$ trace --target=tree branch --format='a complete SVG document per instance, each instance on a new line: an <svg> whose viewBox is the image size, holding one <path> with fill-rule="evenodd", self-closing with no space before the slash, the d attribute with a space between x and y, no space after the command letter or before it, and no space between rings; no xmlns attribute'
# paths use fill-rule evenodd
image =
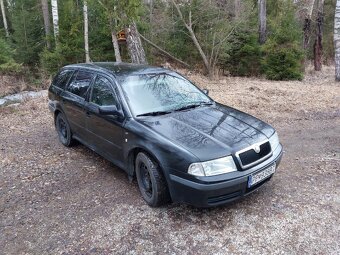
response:
<svg viewBox="0 0 340 255"><path fill-rule="evenodd" d="M140 37L146 42L148 43L155 48L165 55L177 62L188 68L190 68L190 65L177 58L173 56L168 52L158 46L157 45L146 38L141 34L139 32Z"/></svg>

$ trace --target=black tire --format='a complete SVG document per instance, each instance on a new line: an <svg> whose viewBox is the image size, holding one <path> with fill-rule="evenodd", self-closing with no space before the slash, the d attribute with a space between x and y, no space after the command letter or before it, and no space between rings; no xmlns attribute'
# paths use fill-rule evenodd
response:
<svg viewBox="0 0 340 255"><path fill-rule="evenodd" d="M56 117L55 126L58 134L59 140L64 146L69 147L73 145L74 143L74 141L72 137L72 133L68 122L64 114L62 113L58 113Z"/></svg>
<svg viewBox="0 0 340 255"><path fill-rule="evenodd" d="M170 201L170 197L166 181L158 164L153 160L146 154L141 152L136 156L135 165L136 175L139 188L142 196L149 206L154 207L158 207L167 203Z"/></svg>

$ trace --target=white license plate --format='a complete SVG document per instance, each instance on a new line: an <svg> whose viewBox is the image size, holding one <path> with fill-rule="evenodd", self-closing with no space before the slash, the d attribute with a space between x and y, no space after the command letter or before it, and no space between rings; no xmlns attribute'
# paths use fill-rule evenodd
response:
<svg viewBox="0 0 340 255"><path fill-rule="evenodd" d="M248 181L248 188L249 188L254 185L255 185L275 173L276 168L276 164L274 164L269 167L257 173L250 175Z"/></svg>

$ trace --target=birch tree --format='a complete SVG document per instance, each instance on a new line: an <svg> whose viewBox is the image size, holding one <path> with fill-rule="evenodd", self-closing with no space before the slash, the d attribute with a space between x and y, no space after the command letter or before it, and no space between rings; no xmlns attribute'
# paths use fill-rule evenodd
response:
<svg viewBox="0 0 340 255"><path fill-rule="evenodd" d="M83 6L84 24L84 39L85 55L86 63L88 63L90 62L89 47L89 43L88 26L88 9L87 0L84 0Z"/></svg>
<svg viewBox="0 0 340 255"><path fill-rule="evenodd" d="M4 27L6 35L6 37L9 37L9 33L7 21L6 16L6 12L4 4L4 2L5 1L1 0L0 1L1 10L2 14Z"/></svg>
<svg viewBox="0 0 340 255"><path fill-rule="evenodd" d="M56 0L51 0L52 14L53 25L54 31L54 35L56 44L57 44L59 32L59 23L58 6L58 1Z"/></svg>
<svg viewBox="0 0 340 255"><path fill-rule="evenodd" d="M48 6L48 0L41 0L42 11L43 15L44 24L46 39L46 45L49 50L51 48L50 39L49 41L50 31L50 18Z"/></svg>
<svg viewBox="0 0 340 255"><path fill-rule="evenodd" d="M258 0L259 19L259 40L260 44L264 44L266 41L267 28L266 5L266 0Z"/></svg>
<svg viewBox="0 0 340 255"><path fill-rule="evenodd" d="M334 24L334 40L335 58L335 77L336 81L340 81L340 0L337 0L336 3L335 13Z"/></svg>

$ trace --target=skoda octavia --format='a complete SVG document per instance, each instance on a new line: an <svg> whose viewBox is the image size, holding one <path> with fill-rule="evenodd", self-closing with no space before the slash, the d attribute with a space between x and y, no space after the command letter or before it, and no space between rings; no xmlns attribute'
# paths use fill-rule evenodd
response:
<svg viewBox="0 0 340 255"><path fill-rule="evenodd" d="M136 178L142 196L148 205L156 207L171 201L185 203L200 207L209 207L224 204L247 195L261 186L273 176L280 162L283 150L276 132L273 127L254 117L230 107L217 103L207 95L208 90L201 90L181 75L173 71L163 68L123 63L94 63L64 66L55 77L49 89L49 107L54 116L55 126L60 142L66 146L71 146L75 139L107 159L126 172L130 179Z"/></svg>

